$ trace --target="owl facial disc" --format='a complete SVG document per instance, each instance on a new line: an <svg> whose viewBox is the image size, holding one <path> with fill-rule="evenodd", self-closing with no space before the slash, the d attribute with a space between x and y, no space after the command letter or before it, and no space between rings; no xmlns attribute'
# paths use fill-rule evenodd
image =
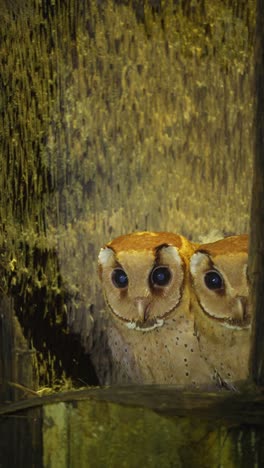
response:
<svg viewBox="0 0 264 468"><path fill-rule="evenodd" d="M190 244L177 234L144 232L129 234L115 239L104 247L99 253L99 273L102 281L105 297L108 307L114 316L130 330L147 332L163 326L169 316L180 308L182 304L183 291L186 291L186 308L189 313L189 290L185 289L186 281L186 265L188 261L182 252L186 248L191 249Z"/></svg>
<svg viewBox="0 0 264 468"><path fill-rule="evenodd" d="M200 307L204 314L209 318L228 328L239 329L249 328L251 319L249 311L248 296L248 288L246 271L247 265L247 239L242 236L234 236L234 237L221 240L214 243L201 246L192 256L190 262L190 269L193 289Z"/></svg>

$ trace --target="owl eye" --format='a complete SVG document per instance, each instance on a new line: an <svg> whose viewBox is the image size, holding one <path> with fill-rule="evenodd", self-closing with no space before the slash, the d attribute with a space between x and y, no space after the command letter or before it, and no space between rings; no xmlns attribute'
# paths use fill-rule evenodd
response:
<svg viewBox="0 0 264 468"><path fill-rule="evenodd" d="M207 272L204 277L204 282L208 289L213 290L218 290L223 289L224 285L224 281L221 275L217 271L213 270Z"/></svg>
<svg viewBox="0 0 264 468"><path fill-rule="evenodd" d="M119 288L123 288L127 287L128 283L128 278L124 270L120 269L115 269L112 273L112 281L115 287Z"/></svg>
<svg viewBox="0 0 264 468"><path fill-rule="evenodd" d="M151 271L150 279L151 283L155 286L165 286L170 282L171 278L171 273L168 267L157 267Z"/></svg>

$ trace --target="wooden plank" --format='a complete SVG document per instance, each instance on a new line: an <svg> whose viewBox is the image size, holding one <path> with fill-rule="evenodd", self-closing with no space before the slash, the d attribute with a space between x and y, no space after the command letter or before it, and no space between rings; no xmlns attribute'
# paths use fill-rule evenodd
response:
<svg viewBox="0 0 264 468"><path fill-rule="evenodd" d="M110 387L101 388L91 387L86 389L55 393L41 397L37 397L17 402L7 405L0 405L0 418L20 412L29 409L58 403L75 402L87 400L88 401L109 402L134 407L147 408L168 416L182 416L190 414L198 416L202 418L218 421L224 420L239 423L249 423L262 425L264 420L264 399L263 395L256 393L235 393L228 391L224 391L215 393L201 392L183 392L175 387L171 386L145 385L136 386L128 385L130 386Z"/></svg>
<svg viewBox="0 0 264 468"><path fill-rule="evenodd" d="M13 349L14 342L13 329L13 312L11 302L5 298L1 298L0 301L0 401L13 401L14 397L14 388L11 387L8 382L12 381L13 377L13 372L14 364L13 360L14 356Z"/></svg>
<svg viewBox="0 0 264 468"><path fill-rule="evenodd" d="M262 467L264 459L263 445L264 437L263 419L264 403L263 396L234 394L226 392L216 394L200 393L184 393L172 388L147 386L134 387L92 388L87 390L56 394L43 398L37 398L9 405L6 414L0 417L0 430L9 426L9 434L2 430L4 435L0 441L0 467L41 466L50 468L79 467L124 466L135 467L140 465L145 467L160 466L192 466L203 468L249 466ZM11 464L6 464L2 461L8 460ZM39 413L32 411L34 407Z"/></svg>
<svg viewBox="0 0 264 468"><path fill-rule="evenodd" d="M15 414L10 417L5 417L0 419L0 468L7 468L12 467L21 468L29 467L34 468L40 468L42 465L42 412L41 408L33 408L33 409Z"/></svg>

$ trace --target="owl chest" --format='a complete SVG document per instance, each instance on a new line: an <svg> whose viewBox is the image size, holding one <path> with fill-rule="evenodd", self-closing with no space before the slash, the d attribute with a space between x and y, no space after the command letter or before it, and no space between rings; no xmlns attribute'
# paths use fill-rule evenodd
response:
<svg viewBox="0 0 264 468"><path fill-rule="evenodd" d="M110 333L110 346L116 363L122 363L123 373L123 380L126 373L128 381L135 383L146 384L171 384L186 388L199 388L202 386L206 386L210 387L214 386L213 377L213 373L209 368L206 362L201 355L196 335L194 333L192 325L186 322L181 324L171 321L164 326L150 331L141 331L129 330L122 324L117 327L113 327Z"/></svg>
<svg viewBox="0 0 264 468"><path fill-rule="evenodd" d="M212 370L214 369L222 381L235 383L235 382L246 379L248 376L248 367L250 351L250 328L240 329L230 328L225 324L218 323L214 321L198 316L197 322L197 329L199 345L201 354L207 361Z"/></svg>

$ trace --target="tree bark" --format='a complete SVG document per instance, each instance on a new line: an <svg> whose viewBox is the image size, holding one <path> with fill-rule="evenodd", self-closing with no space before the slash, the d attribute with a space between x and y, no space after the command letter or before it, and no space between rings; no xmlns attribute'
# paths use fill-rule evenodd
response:
<svg viewBox="0 0 264 468"><path fill-rule="evenodd" d="M248 8L238 8L240 1L191 2L127 1L66 0L61 2L30 0L0 0L0 59L1 65L0 88L0 244L5 245L8 282L4 292L13 296L15 309L27 338L39 352L41 385L50 385L64 373L90 384L96 383L92 366L83 355L83 349L92 356L96 372L105 374L109 365L104 346L104 325L100 314L103 303L97 272L98 250L107 242L118 235L137 230L166 231L178 232L193 240L213 229L240 234L248 231L252 168L252 103L253 51L252 36L255 2L248 0Z"/></svg>
<svg viewBox="0 0 264 468"><path fill-rule="evenodd" d="M257 5L256 28L255 69L256 110L255 115L255 128L256 133L254 163L254 169L252 195L251 218L249 273L252 292L251 292L253 316L252 345L251 362L251 372L253 380L257 385L264 386L264 0L258 0Z"/></svg>

